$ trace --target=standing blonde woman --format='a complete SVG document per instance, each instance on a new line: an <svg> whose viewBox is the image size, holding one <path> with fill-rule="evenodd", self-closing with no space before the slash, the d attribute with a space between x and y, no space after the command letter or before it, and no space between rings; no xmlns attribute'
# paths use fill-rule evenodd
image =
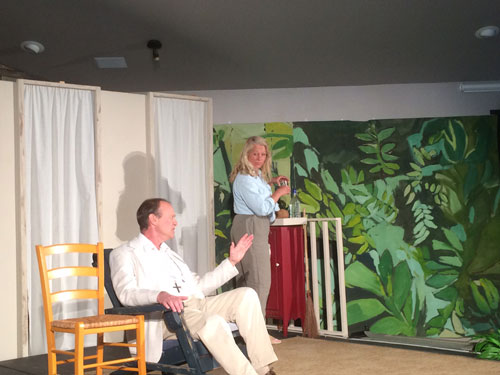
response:
<svg viewBox="0 0 500 375"><path fill-rule="evenodd" d="M235 215L231 230L231 239L235 244L246 233L254 235L253 243L251 247L237 266L239 273L237 280L238 286L245 286L253 288L258 294L264 316L271 283L270 251L268 240L270 223L276 219L275 212L279 210L277 202L280 197L290 193L290 189L288 185L288 180L285 176L271 177L271 153L265 139L256 135L247 139L238 161L231 173L230 180L233 184L234 211ZM272 183L279 186L273 193L271 187ZM272 344L281 342L271 337ZM287 183L282 186L283 181Z"/></svg>

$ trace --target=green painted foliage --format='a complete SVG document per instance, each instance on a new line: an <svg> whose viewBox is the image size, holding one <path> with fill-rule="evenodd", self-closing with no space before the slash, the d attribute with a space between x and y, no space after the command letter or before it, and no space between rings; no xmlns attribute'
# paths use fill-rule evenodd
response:
<svg viewBox="0 0 500 375"><path fill-rule="evenodd" d="M500 230L500 192L497 136L494 117L479 117L390 120L359 122L297 123L293 125L293 147L286 137L274 139L273 152L292 153L291 176L301 202L310 218L338 217L342 219L348 302L348 321L351 329L368 325L371 332L413 336L468 336L500 327L498 308L500 280ZM216 148L216 140L227 139L230 130L226 128L214 138L214 156L219 162L226 160L223 150ZM223 180L223 173L215 173L222 181L216 181L216 198L223 202L227 197L227 184ZM228 215L224 212L217 220L221 232L229 221L223 221ZM335 238L334 227L329 223L330 238ZM280 135L277 125L273 134Z"/></svg>

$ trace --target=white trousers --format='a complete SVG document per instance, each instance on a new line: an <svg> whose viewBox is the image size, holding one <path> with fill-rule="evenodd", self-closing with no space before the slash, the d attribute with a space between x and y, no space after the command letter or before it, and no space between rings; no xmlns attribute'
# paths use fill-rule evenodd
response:
<svg viewBox="0 0 500 375"><path fill-rule="evenodd" d="M217 295L202 299L191 299L185 303L184 316L187 325L193 337L202 341L209 351L229 375L264 375L268 370L268 365L278 360L274 353L263 317L259 300L256 292L250 288L239 288ZM235 342L227 322L234 322L238 325L239 331L246 343L249 360L243 354Z"/></svg>

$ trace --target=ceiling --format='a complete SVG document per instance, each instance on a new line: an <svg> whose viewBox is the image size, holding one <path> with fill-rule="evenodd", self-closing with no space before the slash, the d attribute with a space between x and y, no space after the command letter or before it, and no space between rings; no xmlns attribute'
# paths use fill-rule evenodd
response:
<svg viewBox="0 0 500 375"><path fill-rule="evenodd" d="M500 0L168 0L0 0L0 75L99 86L106 90L133 92L306 87L500 80L500 37L479 40L473 35L478 28L488 25L500 26ZM93 57L125 57L128 69L98 69ZM20 50L20 42L33 39L45 45L45 51L37 55ZM152 61L152 51L145 46L150 39L159 39L163 45L159 51L160 61Z"/></svg>

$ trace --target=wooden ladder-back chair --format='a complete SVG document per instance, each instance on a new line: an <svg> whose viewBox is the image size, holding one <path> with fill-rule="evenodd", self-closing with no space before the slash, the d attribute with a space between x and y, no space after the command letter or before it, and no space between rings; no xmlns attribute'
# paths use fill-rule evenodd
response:
<svg viewBox="0 0 500 375"><path fill-rule="evenodd" d="M112 315L104 313L104 275L103 246L101 242L96 245L90 244L61 244L49 246L36 246L37 255L43 296L48 352L48 375L57 375L57 365L68 363L74 363L74 375L82 375L86 369L96 368L96 375L102 375L102 369L119 369L137 373L141 375L146 374L145 359L144 315ZM73 299L86 300L96 300L98 315L58 320L53 319L53 304L66 302ZM89 266L71 266L57 267L48 269L46 256L69 254L75 254L84 253L95 254L99 260L97 268L90 266L91 256L89 256ZM64 277L88 277L97 279L97 289L55 290L51 287L54 282ZM133 346L137 349L135 356L104 361L104 346ZM137 339L135 344L104 342L104 332L135 330ZM74 350L58 350L55 346L55 332L72 333L75 339ZM97 345L96 354L84 355L84 336L90 334L97 334ZM70 356L69 359L59 359L58 355Z"/></svg>

